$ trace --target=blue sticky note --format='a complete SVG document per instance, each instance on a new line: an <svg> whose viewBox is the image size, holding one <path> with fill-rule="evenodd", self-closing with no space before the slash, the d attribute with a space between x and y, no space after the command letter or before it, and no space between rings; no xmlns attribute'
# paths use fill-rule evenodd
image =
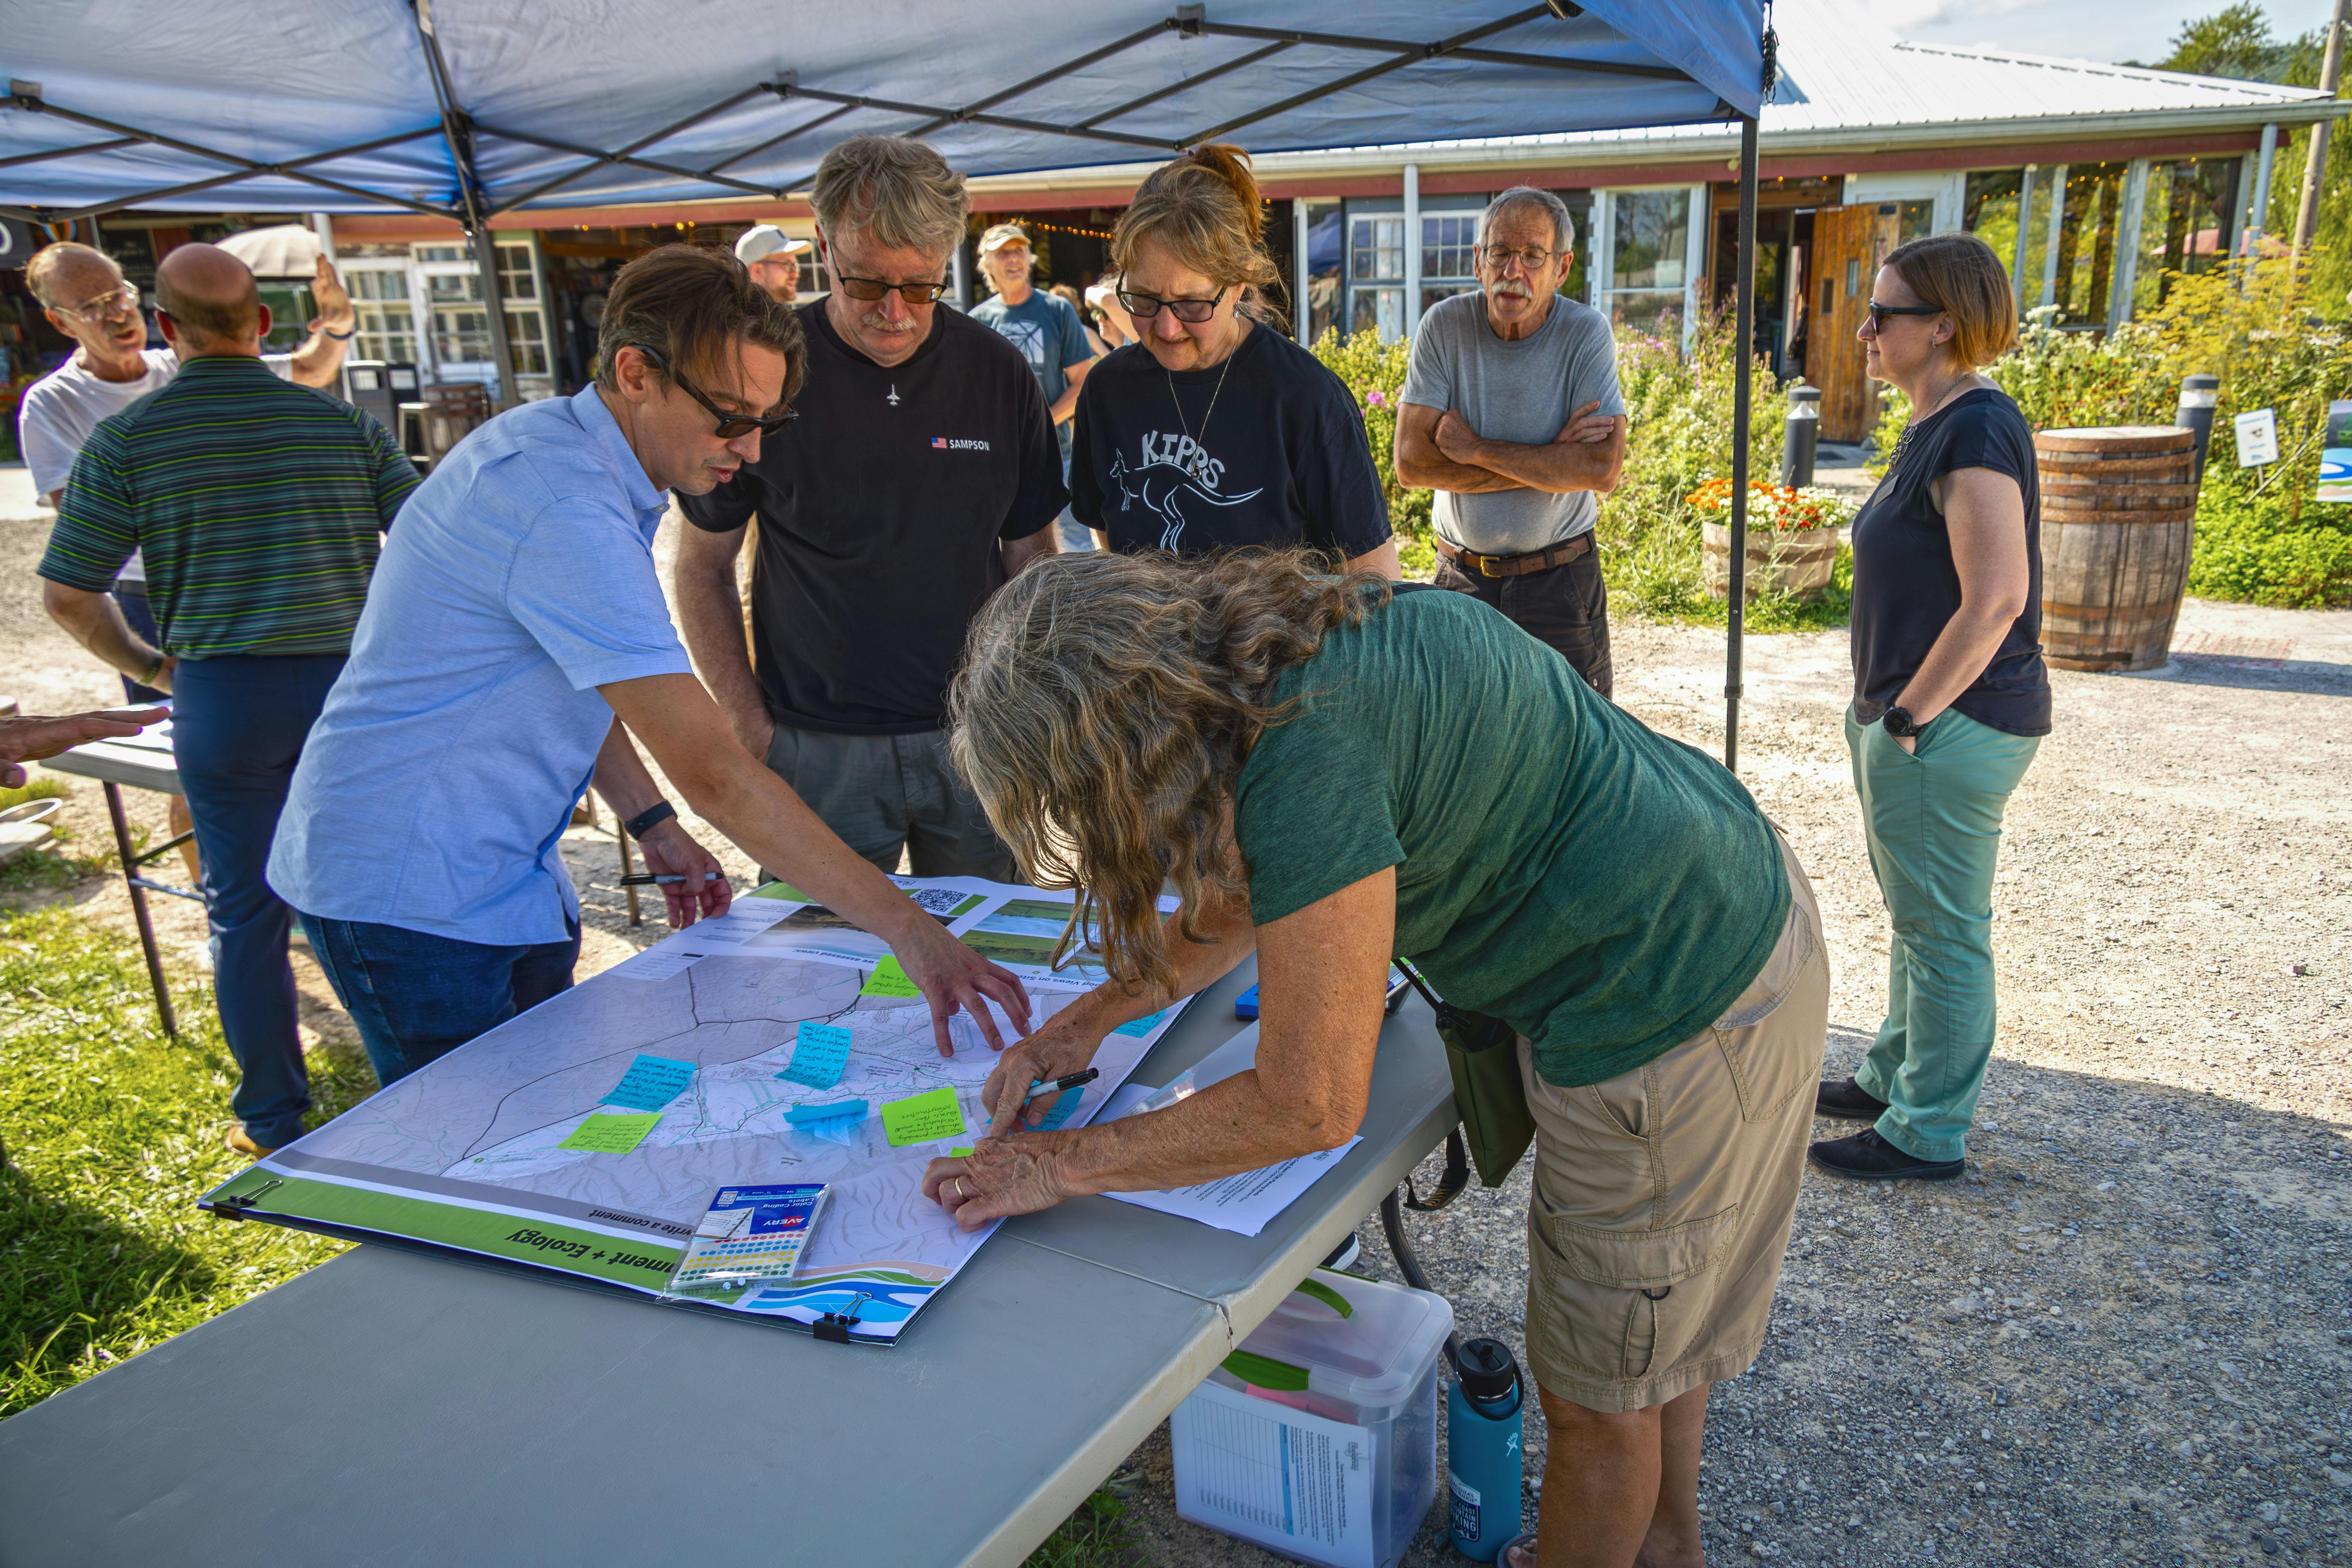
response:
<svg viewBox="0 0 2352 1568"><path fill-rule="evenodd" d="M644 1111L658 1111L666 1109L688 1084L698 1068L695 1063L639 1054L614 1089L603 1098L602 1103Z"/></svg>
<svg viewBox="0 0 2352 1568"><path fill-rule="evenodd" d="M1166 1016L1166 1008L1148 1016L1129 1022L1115 1028L1112 1032L1118 1035L1139 1038L1148 1036Z"/></svg>
<svg viewBox="0 0 2352 1568"><path fill-rule="evenodd" d="M789 1068L778 1077L817 1089L830 1089L840 1083L853 1038L848 1027L805 1021L797 1025L797 1043Z"/></svg>
<svg viewBox="0 0 2352 1568"><path fill-rule="evenodd" d="M1053 1130L1061 1127L1075 1111L1084 1096L1084 1088L1076 1088L1063 1091L1042 1121L1037 1124L1037 1130Z"/></svg>
<svg viewBox="0 0 2352 1568"><path fill-rule="evenodd" d="M857 1100L817 1105L795 1105L787 1110L786 1119L792 1125L805 1126L848 1118L864 1118L868 1109L866 1100Z"/></svg>

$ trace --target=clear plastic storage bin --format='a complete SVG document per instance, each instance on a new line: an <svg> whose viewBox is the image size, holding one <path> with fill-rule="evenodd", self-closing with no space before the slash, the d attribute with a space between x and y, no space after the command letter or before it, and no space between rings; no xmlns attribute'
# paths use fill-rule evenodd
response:
<svg viewBox="0 0 2352 1568"><path fill-rule="evenodd" d="M1318 1268L1173 1415L1171 1424L1176 1502L1181 1516L1297 1561L1338 1568L1387 1568L1400 1561L1436 1495L1437 1363L1454 1323L1450 1303L1432 1293Z"/></svg>

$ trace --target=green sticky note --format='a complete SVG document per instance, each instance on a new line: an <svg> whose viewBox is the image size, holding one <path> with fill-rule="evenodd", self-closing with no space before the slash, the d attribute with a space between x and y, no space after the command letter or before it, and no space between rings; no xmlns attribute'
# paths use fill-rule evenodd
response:
<svg viewBox="0 0 2352 1568"><path fill-rule="evenodd" d="M661 1120L661 1112L628 1114L592 1113L558 1148L565 1150L618 1153L631 1152Z"/></svg>
<svg viewBox="0 0 2352 1568"><path fill-rule="evenodd" d="M920 989L910 980L895 956L885 956L879 960L870 976L861 987L859 994L865 996L884 996L902 998L916 998L921 995Z"/></svg>
<svg viewBox="0 0 2352 1568"><path fill-rule="evenodd" d="M975 1150L973 1145L958 1145L951 1148L950 1152L950 1156L958 1158L968 1157L973 1154Z"/></svg>
<svg viewBox="0 0 2352 1568"><path fill-rule="evenodd" d="M881 1113L888 1143L895 1148L963 1136L968 1131L952 1087L945 1087L884 1105Z"/></svg>
<svg viewBox="0 0 2352 1568"><path fill-rule="evenodd" d="M808 896L787 883L776 880L755 889L747 896L782 901L812 902Z"/></svg>

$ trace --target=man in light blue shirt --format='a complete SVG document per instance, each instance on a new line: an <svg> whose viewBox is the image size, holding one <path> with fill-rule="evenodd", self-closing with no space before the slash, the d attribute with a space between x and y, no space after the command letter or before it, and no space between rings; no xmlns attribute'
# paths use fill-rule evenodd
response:
<svg viewBox="0 0 2352 1568"><path fill-rule="evenodd" d="M725 256L673 246L635 261L615 280L602 320L598 382L574 396L511 409L462 442L412 497L379 567L344 669L307 742L269 859L268 881L299 913L315 952L387 1084L568 986L579 946L578 903L558 847L573 805L592 784L640 841L648 869L686 879L666 889L673 926L724 912L731 898L716 860L683 831L629 737L642 739L692 806L750 855L857 925L885 938L931 1004L940 1049L949 1052L948 1016L961 1008L996 1042L983 994L1025 1031L1028 1003L1017 979L967 949L823 825L787 785L738 746L671 626L650 552L667 491L700 495L727 479L782 426L806 363L799 322Z"/></svg>

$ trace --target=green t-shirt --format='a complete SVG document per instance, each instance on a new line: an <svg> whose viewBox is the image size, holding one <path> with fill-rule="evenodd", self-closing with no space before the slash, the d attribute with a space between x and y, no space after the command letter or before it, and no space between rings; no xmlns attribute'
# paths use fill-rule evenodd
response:
<svg viewBox="0 0 2352 1568"><path fill-rule="evenodd" d="M1236 784L1235 826L1257 924L1267 924L1390 866L1397 868L1396 946L1450 1003L1504 1019L1532 1041L1538 1071L1562 1088L1599 1082L1640 1066L1698 1034L1724 1013L1762 968L1784 926L1792 895L1775 838L1757 804L1733 775L1704 752L1654 732L1590 689L1565 659L1468 595L1435 591L1402 594L1357 626L1333 630L1316 655L1276 681L1276 700L1304 699L1292 719L1261 736Z"/></svg>

